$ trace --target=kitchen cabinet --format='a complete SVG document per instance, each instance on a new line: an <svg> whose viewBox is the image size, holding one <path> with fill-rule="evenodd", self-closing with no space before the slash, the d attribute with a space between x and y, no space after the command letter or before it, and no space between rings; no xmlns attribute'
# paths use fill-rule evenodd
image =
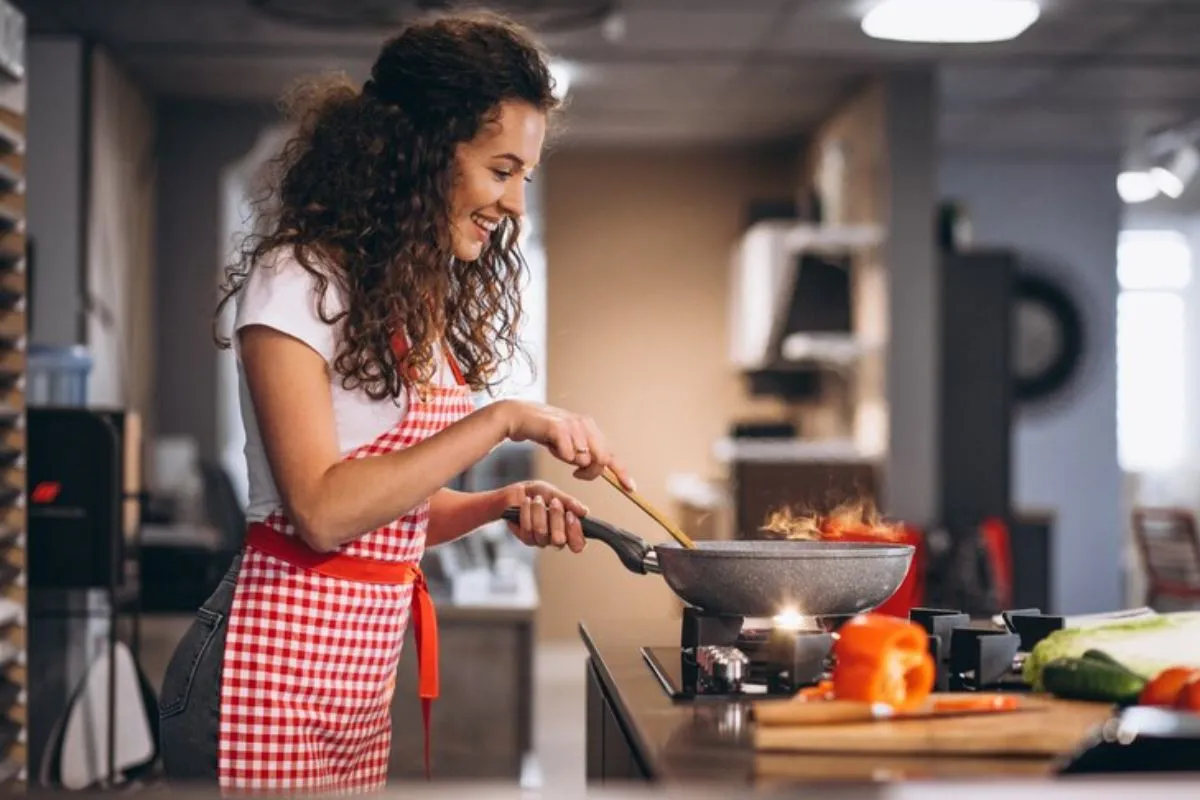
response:
<svg viewBox="0 0 1200 800"><path fill-rule="evenodd" d="M605 690L595 663L589 661L587 665L587 770L586 777L589 784L617 783L635 781L648 781L650 777L621 722L610 695Z"/></svg>
<svg viewBox="0 0 1200 800"><path fill-rule="evenodd" d="M456 781L468 780L519 781L524 760L532 753L534 609L440 605L437 609L439 628L440 698L433 702L431 733L432 777ZM392 707L393 730L389 776L393 780L418 780L424 776L422 714L417 685L417 656L411 624L404 645Z"/></svg>

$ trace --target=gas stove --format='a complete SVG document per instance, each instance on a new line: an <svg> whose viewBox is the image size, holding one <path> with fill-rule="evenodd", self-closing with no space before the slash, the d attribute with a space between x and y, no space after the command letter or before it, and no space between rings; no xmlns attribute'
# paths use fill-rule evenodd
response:
<svg viewBox="0 0 1200 800"><path fill-rule="evenodd" d="M714 615L689 607L682 612L680 644L641 647L642 656L671 699L692 701L791 696L829 676L833 638L839 626L855 615L822 618L784 617L761 619ZM930 652L937 666L936 691L1025 691L1029 689L1019 675L1025 656L1040 639L1064 626L1064 618L1029 609L1002 613L1003 626L952 610L915 608L908 617L927 631Z"/></svg>

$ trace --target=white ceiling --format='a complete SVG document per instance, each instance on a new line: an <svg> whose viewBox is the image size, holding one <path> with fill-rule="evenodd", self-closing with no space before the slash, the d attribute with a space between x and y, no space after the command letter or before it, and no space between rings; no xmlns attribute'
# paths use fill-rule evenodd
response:
<svg viewBox="0 0 1200 800"><path fill-rule="evenodd" d="M766 141L805 133L869 74L907 65L937 64L943 87L942 140L952 146L1098 150L1126 147L1151 131L1200 117L1200 0L1043 0L1043 18L1018 41L997 45L937 47L876 42L861 34L857 21L874 0L619 0L626 35L617 42L606 40L599 29L543 37L548 46L580 69L572 89L569 135L574 141L608 143ZM148 89L161 96L263 102L274 99L289 80L311 70L342 69L362 78L384 33L308 28L269 19L241 0L15 0L28 13L32 33L78 33L107 46ZM364 0L307 0L307 5L346 8ZM394 0L394 8L414 5Z"/></svg>

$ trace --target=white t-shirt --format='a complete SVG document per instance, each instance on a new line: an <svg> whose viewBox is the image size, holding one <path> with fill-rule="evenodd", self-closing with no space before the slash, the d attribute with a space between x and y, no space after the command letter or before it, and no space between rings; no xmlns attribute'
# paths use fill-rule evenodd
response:
<svg viewBox="0 0 1200 800"><path fill-rule="evenodd" d="M333 366L340 339L340 324L330 326L321 319L315 278L299 264L289 249L265 260L252 270L238 296L233 339L238 365L240 407L246 436L245 452L249 486L248 521L261 521L282 505L263 445L238 346L238 332L248 325L264 325L280 331L304 343L324 358L328 367L338 445L342 456L378 437L400 423L407 410L406 398L373 400L362 389L346 390ZM345 298L337 281L330 278L323 305L328 317L334 317L344 308ZM443 358L437 382L448 385L455 381L448 364Z"/></svg>

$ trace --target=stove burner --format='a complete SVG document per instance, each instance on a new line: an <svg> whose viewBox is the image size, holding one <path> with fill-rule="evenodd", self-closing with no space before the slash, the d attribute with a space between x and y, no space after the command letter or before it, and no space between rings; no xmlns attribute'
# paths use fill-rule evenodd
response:
<svg viewBox="0 0 1200 800"><path fill-rule="evenodd" d="M730 616L710 615L688 606L683 613L681 631L681 648L692 649L702 646L731 646L738 640L744 621L744 617Z"/></svg>
<svg viewBox="0 0 1200 800"><path fill-rule="evenodd" d="M784 619L756 619L708 614L696 608L684 609L678 646L642 647L643 656L667 692L674 699L731 698L746 696L788 697L807 686L814 685L828 675L834 633L855 614L813 619L791 614ZM971 620L969 616L954 610L913 608L909 617L927 630L930 652L937 665L936 691L1028 691L1020 675L1021 658L1044 636L1063 625L1062 618L1027 609L1003 614L1007 628Z"/></svg>
<svg viewBox="0 0 1200 800"><path fill-rule="evenodd" d="M642 648L643 654L669 694L676 698L689 699L708 696L724 697L746 695L790 696L803 687L815 684L825 676L833 637L824 630L772 626L769 619L761 628L762 621L734 617L710 615L693 608L686 608L683 615L680 647Z"/></svg>
<svg viewBox="0 0 1200 800"><path fill-rule="evenodd" d="M1026 689L1025 683L1014 670L1021 644L1021 637L1004 629L985 627L972 623L968 615L950 610L918 608L910 611L910 619L925 628L929 637L929 651L937 666L936 691L1009 690Z"/></svg>

